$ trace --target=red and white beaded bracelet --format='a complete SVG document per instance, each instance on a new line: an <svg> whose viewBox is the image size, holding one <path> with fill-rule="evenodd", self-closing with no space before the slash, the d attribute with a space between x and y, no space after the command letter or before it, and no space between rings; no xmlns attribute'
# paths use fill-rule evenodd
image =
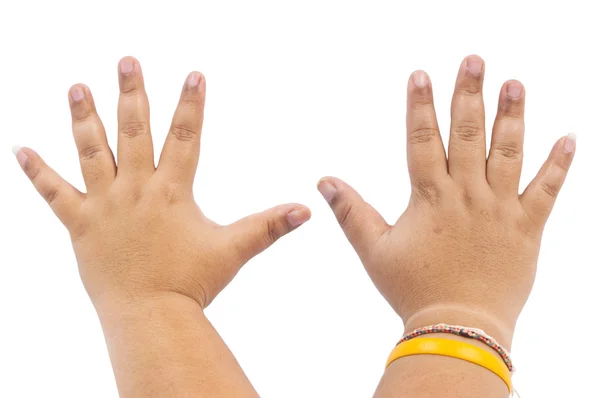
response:
<svg viewBox="0 0 600 398"><path fill-rule="evenodd" d="M497 352L503 360L511 374L515 374L515 369L512 363L511 357L507 350L502 347L497 341L480 329L461 326L442 324L444 323L419 328L408 334L404 335L398 343L399 344L417 337L434 333L448 333L463 337L477 340L482 342Z"/></svg>

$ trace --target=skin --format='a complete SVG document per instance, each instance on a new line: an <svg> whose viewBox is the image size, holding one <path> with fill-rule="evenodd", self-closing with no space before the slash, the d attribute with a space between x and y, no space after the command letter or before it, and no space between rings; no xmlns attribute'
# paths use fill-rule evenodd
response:
<svg viewBox="0 0 600 398"><path fill-rule="evenodd" d="M333 177L323 178L317 186L332 208L343 230L362 261L374 284L403 321L407 332L423 326L442 323L481 328L510 350L516 322L533 286L543 229L574 156L575 140L564 136L556 143L542 168L523 193L518 194L523 155L525 89L519 81L507 81L501 89L489 153L486 148L485 117L482 93L485 64L479 56L468 56L461 64L452 101L450 135L447 157L440 135L435 113L430 78L422 71L413 72L408 84L407 117L407 157L412 189L409 206L393 226L387 224L378 212L345 182ZM422 355L398 359L386 370L375 395L379 397L505 397L509 394L504 383L489 370L452 358Z"/></svg>
<svg viewBox="0 0 600 398"><path fill-rule="evenodd" d="M187 77L157 168L155 162L149 119L149 105L139 61L127 56L119 62L118 144L115 162L89 88L80 84L73 86L69 93L74 135L87 192L81 193L64 180L30 148L18 148L15 155L25 173L70 233L82 281L98 313L104 332L121 397L256 397L256 393L233 356L205 316L203 310L230 281L247 261L310 218L310 211L302 205L288 203L248 217L228 226L220 226L206 218L194 201L192 187L199 156L206 86L204 76L196 71Z"/></svg>
<svg viewBox="0 0 600 398"><path fill-rule="evenodd" d="M152 396L257 396L231 353L202 312L248 260L311 217L307 208L295 204L283 205L224 227L207 220L193 200L192 185L198 160L206 83L202 75L193 71L188 78L157 168L154 164L148 105L139 62L127 57L120 62L119 139L116 163L88 88L78 84L70 90L73 130L88 193L82 194L62 179L29 147L16 150L17 161L70 233L83 281L100 317L120 392L123 397ZM574 155L575 142L564 137L557 142L544 166L522 195L517 192L522 162L524 89L519 82L509 81L502 87L489 155L486 159L483 103L481 95L484 67L481 58L471 55L461 65L452 106L451 135L447 157L437 128L430 81L423 71L414 72L408 84L407 141L409 169L413 188L409 207L392 227L347 184L329 176L318 184L378 289L404 321L407 330L440 322L483 328L509 350L516 322L533 284L542 231ZM508 391L500 379L483 368L450 358L431 356L415 356L396 361L386 370L375 396L505 397Z"/></svg>

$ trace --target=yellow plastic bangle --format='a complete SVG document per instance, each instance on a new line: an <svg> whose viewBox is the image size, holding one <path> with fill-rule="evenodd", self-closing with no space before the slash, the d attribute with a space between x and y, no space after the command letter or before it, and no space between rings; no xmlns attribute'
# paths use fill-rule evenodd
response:
<svg viewBox="0 0 600 398"><path fill-rule="evenodd" d="M512 385L510 372L502 360L491 353L481 348L461 341L439 338L415 338L399 344L394 348L389 357L386 364L386 368L393 362L398 359L406 356L427 354L432 355L438 355L457 358L476 364L491 371L501 378L507 386L510 392L512 392Z"/></svg>

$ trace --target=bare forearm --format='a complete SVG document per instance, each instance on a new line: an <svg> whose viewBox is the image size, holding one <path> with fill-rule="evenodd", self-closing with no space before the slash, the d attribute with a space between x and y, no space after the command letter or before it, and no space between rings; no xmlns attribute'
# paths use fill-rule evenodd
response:
<svg viewBox="0 0 600 398"><path fill-rule="evenodd" d="M104 332L120 395L124 398L137 397L232 397L258 397L256 393L234 357L195 301L177 294L171 294L156 298L140 300L127 304L108 302L96 304Z"/></svg>

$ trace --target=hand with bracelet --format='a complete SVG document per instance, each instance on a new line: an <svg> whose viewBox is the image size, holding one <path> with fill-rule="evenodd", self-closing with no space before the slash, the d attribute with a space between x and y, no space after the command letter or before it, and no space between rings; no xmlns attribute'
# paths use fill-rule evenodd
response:
<svg viewBox="0 0 600 398"><path fill-rule="evenodd" d="M204 77L195 71L188 76L157 168L154 164L148 104L139 63L131 57L120 62L119 138L116 163L87 86L75 85L70 92L74 134L88 193L82 194L62 179L30 148L16 148L19 164L71 234L82 279L102 322L121 397L210 396L236 397L257 395L228 349L203 314L203 310L226 285L246 261L310 218L308 208L295 204L283 205L224 227L207 220L193 200L192 187L199 151L205 92ZM475 336L473 328L482 329L499 345L509 351L515 324L533 283L542 230L576 150L573 137L563 137L556 144L545 166L521 196L518 191L522 159L524 88L514 80L502 87L490 154L486 160L483 104L481 94L484 67L480 57L467 57L460 69L452 106L452 122L448 158L441 141L433 107L431 84L425 72L415 72L410 79L407 120L408 159L413 191L408 208L393 228L350 187L336 178L324 178L318 188L331 205L344 230L379 290L403 319L409 339L397 348L427 349L411 331L441 323L466 326L470 331L456 331L461 337L433 328L426 329L437 333L428 346L432 354L444 347L444 340L468 345L502 361L502 352ZM376 397L440 395L447 397L505 397L508 391L502 379L482 366L439 355L410 355L391 361L376 393Z"/></svg>
<svg viewBox="0 0 600 398"><path fill-rule="evenodd" d="M29 148L14 148L17 160L34 185L69 231L84 285L98 313L104 332L121 397L253 397L257 395L232 355L204 315L203 310L232 279L243 264L277 240L309 219L311 214L306 207L295 204L283 205L246 218L228 226L220 226L205 217L194 201L192 187L199 155L205 96L205 79L200 73L192 72L187 78L157 168L155 164L149 121L149 106L139 62L127 56L119 63L118 147L115 162L89 88L76 84L69 92L74 134L87 193L80 193L43 162L39 155Z"/></svg>
<svg viewBox="0 0 600 398"><path fill-rule="evenodd" d="M433 103L432 85L425 71L415 71L409 79L407 107L407 155L412 191L408 208L392 227L347 184L333 177L326 177L319 182L318 188L332 208L341 226L363 263L374 284L404 322L406 334L420 328L443 323L481 329L506 350L510 350L516 321L530 293L534 281L543 228L563 183L575 152L575 136L562 137L554 146L547 161L523 193L518 194L523 155L525 90L519 81L507 81L501 89L489 154L486 149L485 116L482 93L485 64L478 56L469 56L461 63L452 100L450 135L447 157L440 135ZM386 370L375 397L419 397L423 396L466 397L507 397L507 386L500 377L481 366L440 355L411 355L393 361ZM448 332L426 335L465 343L499 357L497 351L475 339L458 337ZM409 344L418 345L418 337Z"/></svg>

